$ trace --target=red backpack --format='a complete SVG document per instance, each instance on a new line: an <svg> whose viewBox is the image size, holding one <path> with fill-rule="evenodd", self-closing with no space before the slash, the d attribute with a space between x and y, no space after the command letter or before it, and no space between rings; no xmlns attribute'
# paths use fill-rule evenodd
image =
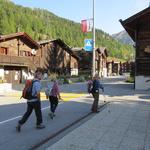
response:
<svg viewBox="0 0 150 150"><path fill-rule="evenodd" d="M22 92L22 94L21 99L23 97L25 99L32 100L30 99L37 98L37 96L32 96L32 93L33 83L37 81L35 80L36 81L30 80L26 80L25 86Z"/></svg>

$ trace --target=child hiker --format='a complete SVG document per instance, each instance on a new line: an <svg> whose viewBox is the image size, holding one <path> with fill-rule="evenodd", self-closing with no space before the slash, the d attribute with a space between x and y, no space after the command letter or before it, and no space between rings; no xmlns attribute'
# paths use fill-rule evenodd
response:
<svg viewBox="0 0 150 150"><path fill-rule="evenodd" d="M45 93L47 98L49 98L50 106L50 112L49 114L50 116L52 120L55 115L55 113L58 103L59 99L61 99L60 92L59 88L58 83L55 79L53 82L53 85L51 89L50 86L48 86Z"/></svg>

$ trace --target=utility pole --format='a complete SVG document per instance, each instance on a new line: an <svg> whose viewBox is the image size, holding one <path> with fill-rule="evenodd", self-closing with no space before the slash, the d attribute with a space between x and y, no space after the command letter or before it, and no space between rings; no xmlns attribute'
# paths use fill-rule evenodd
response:
<svg viewBox="0 0 150 150"><path fill-rule="evenodd" d="M92 68L92 75L94 78L95 72L95 21L94 23L95 17L95 9L94 11L95 4L94 0L93 1L93 55Z"/></svg>

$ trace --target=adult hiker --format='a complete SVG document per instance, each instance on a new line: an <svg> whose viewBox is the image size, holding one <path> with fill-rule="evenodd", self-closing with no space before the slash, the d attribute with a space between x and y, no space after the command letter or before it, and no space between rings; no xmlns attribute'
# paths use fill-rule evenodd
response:
<svg viewBox="0 0 150 150"><path fill-rule="evenodd" d="M92 106L91 111L95 113L99 112L98 109L99 95L99 88L100 90L101 88L104 93L104 88L102 84L100 82L98 74L95 74L95 76L93 78L92 91L91 89L94 100Z"/></svg>
<svg viewBox="0 0 150 150"><path fill-rule="evenodd" d="M34 78L32 82L33 86L32 84L32 94L33 98L29 100L28 98L27 101L27 109L25 113L22 117L18 122L16 129L19 133L21 130L22 125L27 121L27 120L31 114L33 110L35 111L36 119L36 128L38 129L42 129L46 127L41 123L43 122L42 119L41 104L41 100L40 102L41 98L40 96L41 88L41 84L40 80L42 79L42 69L40 68L38 68L35 72Z"/></svg>

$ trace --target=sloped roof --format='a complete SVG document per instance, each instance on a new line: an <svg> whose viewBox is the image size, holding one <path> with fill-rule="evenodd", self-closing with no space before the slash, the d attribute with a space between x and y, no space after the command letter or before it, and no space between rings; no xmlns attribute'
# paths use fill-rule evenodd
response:
<svg viewBox="0 0 150 150"><path fill-rule="evenodd" d="M150 7L147 8L132 16L125 20L124 21L120 19L121 20L119 20L122 25L131 37L133 40L134 42L135 40L135 32L138 27L145 27L145 25L150 25Z"/></svg>
<svg viewBox="0 0 150 150"><path fill-rule="evenodd" d="M39 43L41 45L50 43L52 40L41 40L43 41L38 41L38 45Z"/></svg>
<svg viewBox="0 0 150 150"><path fill-rule="evenodd" d="M95 48L95 52L96 51L104 57L108 57L108 52L106 47L98 47L100 48ZM90 55L92 55L93 51L86 51L82 48L79 48L75 47L77 48L72 48L73 51L77 54L81 52L86 54L86 53Z"/></svg>
<svg viewBox="0 0 150 150"><path fill-rule="evenodd" d="M18 38L27 45L31 48L34 49L38 49L40 46L37 42L32 39L27 33L23 32L17 32L19 33L14 33L6 35L1 35L0 38L0 42L2 42L10 40L17 38Z"/></svg>
<svg viewBox="0 0 150 150"><path fill-rule="evenodd" d="M55 39L57 40L53 40L53 42L58 42L58 44L70 54L70 55L78 60L80 59L71 49L68 45L64 43L64 41L60 39Z"/></svg>
<svg viewBox="0 0 150 150"><path fill-rule="evenodd" d="M107 57L107 62L112 62L112 61L116 63L122 62L121 63L127 62L126 61L118 58L112 57L108 56L110 57Z"/></svg>
<svg viewBox="0 0 150 150"><path fill-rule="evenodd" d="M70 49L75 52L83 51L83 48L81 47L74 47Z"/></svg>
<svg viewBox="0 0 150 150"><path fill-rule="evenodd" d="M99 53L101 53L103 57L108 57L108 53L106 47L100 47L96 49Z"/></svg>
<svg viewBox="0 0 150 150"><path fill-rule="evenodd" d="M65 42L63 40L59 39L52 39L54 40L49 40L41 41L37 42L41 45L44 45L45 44L54 42L55 44L55 42L59 44L57 45L59 45L73 57L77 59L78 61L80 59L79 56L76 55L66 43L65 45Z"/></svg>

